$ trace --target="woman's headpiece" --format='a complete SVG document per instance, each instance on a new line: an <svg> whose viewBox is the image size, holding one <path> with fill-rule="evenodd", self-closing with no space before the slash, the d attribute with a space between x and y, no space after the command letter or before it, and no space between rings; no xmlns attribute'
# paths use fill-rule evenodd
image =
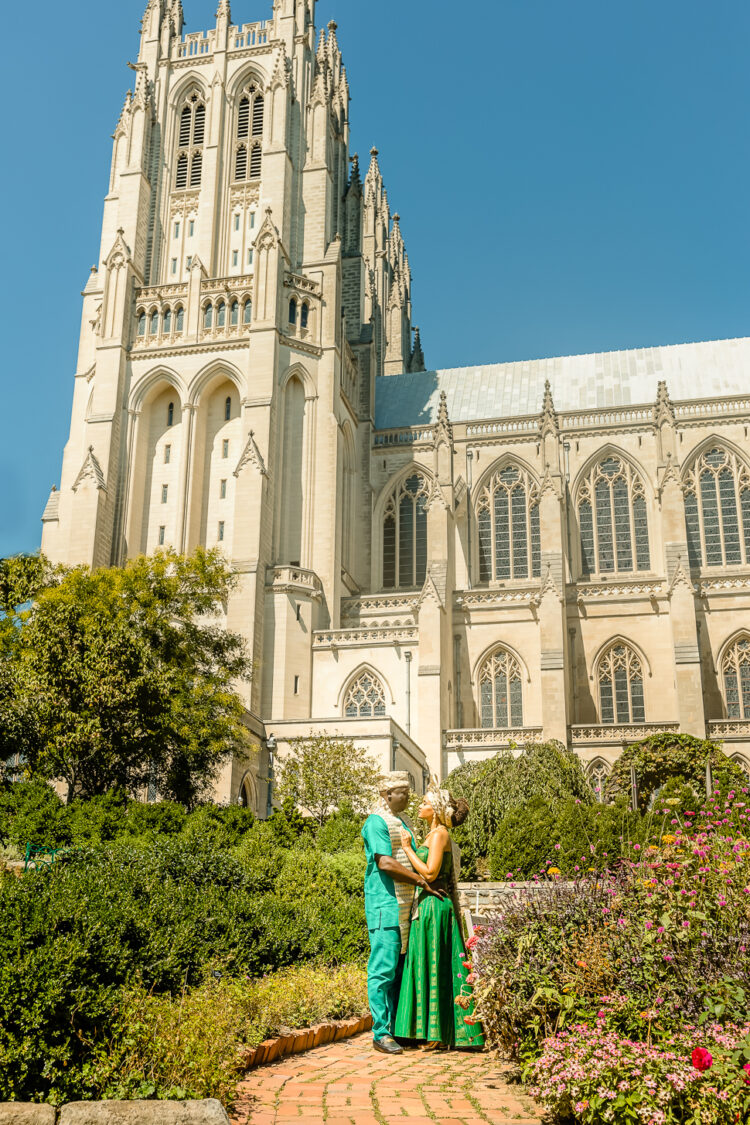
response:
<svg viewBox="0 0 750 1125"><path fill-rule="evenodd" d="M438 819L445 827L451 828L453 815L455 808L449 791L441 788L437 777L433 775L430 785L425 795L425 799L431 806L435 812Z"/></svg>

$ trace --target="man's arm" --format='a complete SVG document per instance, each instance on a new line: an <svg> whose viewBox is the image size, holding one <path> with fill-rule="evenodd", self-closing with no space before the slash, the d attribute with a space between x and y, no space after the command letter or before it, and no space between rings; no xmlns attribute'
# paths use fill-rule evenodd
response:
<svg viewBox="0 0 750 1125"><path fill-rule="evenodd" d="M433 890L423 875L404 866L391 856L376 854L375 859L378 869L389 874L394 881L419 886L430 894L440 897L444 897L444 892Z"/></svg>

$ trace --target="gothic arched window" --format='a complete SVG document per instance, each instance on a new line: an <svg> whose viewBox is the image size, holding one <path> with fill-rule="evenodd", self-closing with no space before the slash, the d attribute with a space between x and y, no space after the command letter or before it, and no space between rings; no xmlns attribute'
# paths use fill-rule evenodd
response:
<svg viewBox="0 0 750 1125"><path fill-rule="evenodd" d="M198 93L193 91L188 97L181 110L180 117L175 185L177 189L184 189L188 187L199 187L201 183L203 149L205 138L205 121L206 115L205 106Z"/></svg>
<svg viewBox="0 0 750 1125"><path fill-rule="evenodd" d="M308 326L309 314L309 307L307 303L303 303L300 310L300 327L305 330Z"/></svg>
<svg viewBox="0 0 750 1125"><path fill-rule="evenodd" d="M224 327L226 322L226 306L224 301L220 301L217 308L217 327Z"/></svg>
<svg viewBox="0 0 750 1125"><path fill-rule="evenodd" d="M696 460L684 480L685 511L689 561L691 566L710 566L750 564L750 470L734 453L715 446Z"/></svg>
<svg viewBox="0 0 750 1125"><path fill-rule="evenodd" d="M582 570L584 574L638 571L650 570L650 559L645 491L641 478L627 462L615 456L608 456L592 468L579 489L578 512L581 540Z"/></svg>
<svg viewBox="0 0 750 1125"><path fill-rule="evenodd" d="M164 313L163 322L163 334L167 335L171 333L172 323L172 312L170 308L167 308Z"/></svg>
<svg viewBox="0 0 750 1125"><path fill-rule="evenodd" d="M184 328L184 309L181 305L176 311L176 332L179 334L183 332Z"/></svg>
<svg viewBox="0 0 750 1125"><path fill-rule="evenodd" d="M541 574L541 551L538 489L530 475L519 467L511 464L493 473L481 491L477 505L480 581L536 577Z"/></svg>
<svg viewBox="0 0 750 1125"><path fill-rule="evenodd" d="M391 495L386 505L383 520L383 588L411 588L423 586L426 574L427 546L427 503L431 492L430 481L422 473L416 472L401 482Z"/></svg>
<svg viewBox="0 0 750 1125"><path fill-rule="evenodd" d="M722 663L727 718L750 719L750 638L744 637L737 640L726 650Z"/></svg>
<svg viewBox="0 0 750 1125"><path fill-rule="evenodd" d="M595 758L588 766L586 771L588 780L597 801L604 802L606 783L611 771L608 763L602 758Z"/></svg>
<svg viewBox="0 0 750 1125"><path fill-rule="evenodd" d="M261 174L263 124L264 120L264 97L252 81L242 92L238 106L234 164L234 181L241 181L259 179Z"/></svg>
<svg viewBox="0 0 750 1125"><path fill-rule="evenodd" d="M138 317L137 328L137 333L138 337L145 337L147 321L147 317L145 312L141 312Z"/></svg>
<svg viewBox="0 0 750 1125"><path fill-rule="evenodd" d="M600 718L603 725L641 723L645 722L643 675L640 659L630 647L621 642L616 642L601 656L598 667L598 678L600 701Z"/></svg>
<svg viewBox="0 0 750 1125"><path fill-rule="evenodd" d="M239 302L236 300L232 302L230 310L230 326L238 326L239 320Z"/></svg>
<svg viewBox="0 0 750 1125"><path fill-rule="evenodd" d="M297 320L297 303L296 298L292 297L289 303L289 315L288 319L290 324L296 324Z"/></svg>
<svg viewBox="0 0 750 1125"><path fill-rule="evenodd" d="M520 665L513 655L505 649L499 647L485 659L479 672L480 719L482 728L498 728L519 727L523 726L522 689L522 675Z"/></svg>
<svg viewBox="0 0 750 1125"><path fill-rule="evenodd" d="M750 778L750 763L744 755L740 753L731 754L731 761L740 767L746 775Z"/></svg>
<svg viewBox="0 0 750 1125"><path fill-rule="evenodd" d="M348 718L364 718L384 716L386 712L385 695L382 683L374 673L365 670L352 681L346 693L344 704L344 715Z"/></svg>
<svg viewBox="0 0 750 1125"><path fill-rule="evenodd" d="M211 304L207 304L204 309L203 320L204 329L211 329L213 322L213 307Z"/></svg>
<svg viewBox="0 0 750 1125"><path fill-rule="evenodd" d="M174 424L174 403L170 402L168 406L167 417L167 426L170 427Z"/></svg>
<svg viewBox="0 0 750 1125"><path fill-rule="evenodd" d="M250 325L252 322L252 301L249 299L245 301L243 308L243 325Z"/></svg>
<svg viewBox="0 0 750 1125"><path fill-rule="evenodd" d="M150 327L149 329L150 335L157 335L159 328L159 315L158 310L154 309L151 313L150 320Z"/></svg>
<svg viewBox="0 0 750 1125"><path fill-rule="evenodd" d="M225 411L224 413L225 421L231 420L231 412L232 404L231 397L227 396L225 403Z"/></svg>

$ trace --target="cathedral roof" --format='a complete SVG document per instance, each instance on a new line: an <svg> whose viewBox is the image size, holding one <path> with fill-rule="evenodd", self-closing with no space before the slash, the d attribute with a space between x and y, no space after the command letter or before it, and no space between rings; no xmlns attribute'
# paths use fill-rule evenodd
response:
<svg viewBox="0 0 750 1125"><path fill-rule="evenodd" d="M381 430L435 423L438 414L441 392L446 394L448 414L453 424L494 418L535 415L541 408L547 379L550 383L556 410L564 412L643 404L650 407L656 399L658 381L665 380L672 401L728 397L747 393L750 386L750 337L619 351L384 376L376 379L375 426Z"/></svg>

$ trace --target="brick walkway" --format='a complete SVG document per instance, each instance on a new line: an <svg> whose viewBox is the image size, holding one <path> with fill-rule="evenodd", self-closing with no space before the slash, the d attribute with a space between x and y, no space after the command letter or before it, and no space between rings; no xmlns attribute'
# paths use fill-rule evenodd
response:
<svg viewBox="0 0 750 1125"><path fill-rule="evenodd" d="M410 1050L393 1059L372 1051L369 1033L333 1044L253 1070L239 1086L233 1125L300 1125L304 1120L329 1125L491 1125L540 1125L539 1107L516 1086L509 1086L504 1077L510 1068L482 1053L454 1052L432 1055Z"/></svg>

